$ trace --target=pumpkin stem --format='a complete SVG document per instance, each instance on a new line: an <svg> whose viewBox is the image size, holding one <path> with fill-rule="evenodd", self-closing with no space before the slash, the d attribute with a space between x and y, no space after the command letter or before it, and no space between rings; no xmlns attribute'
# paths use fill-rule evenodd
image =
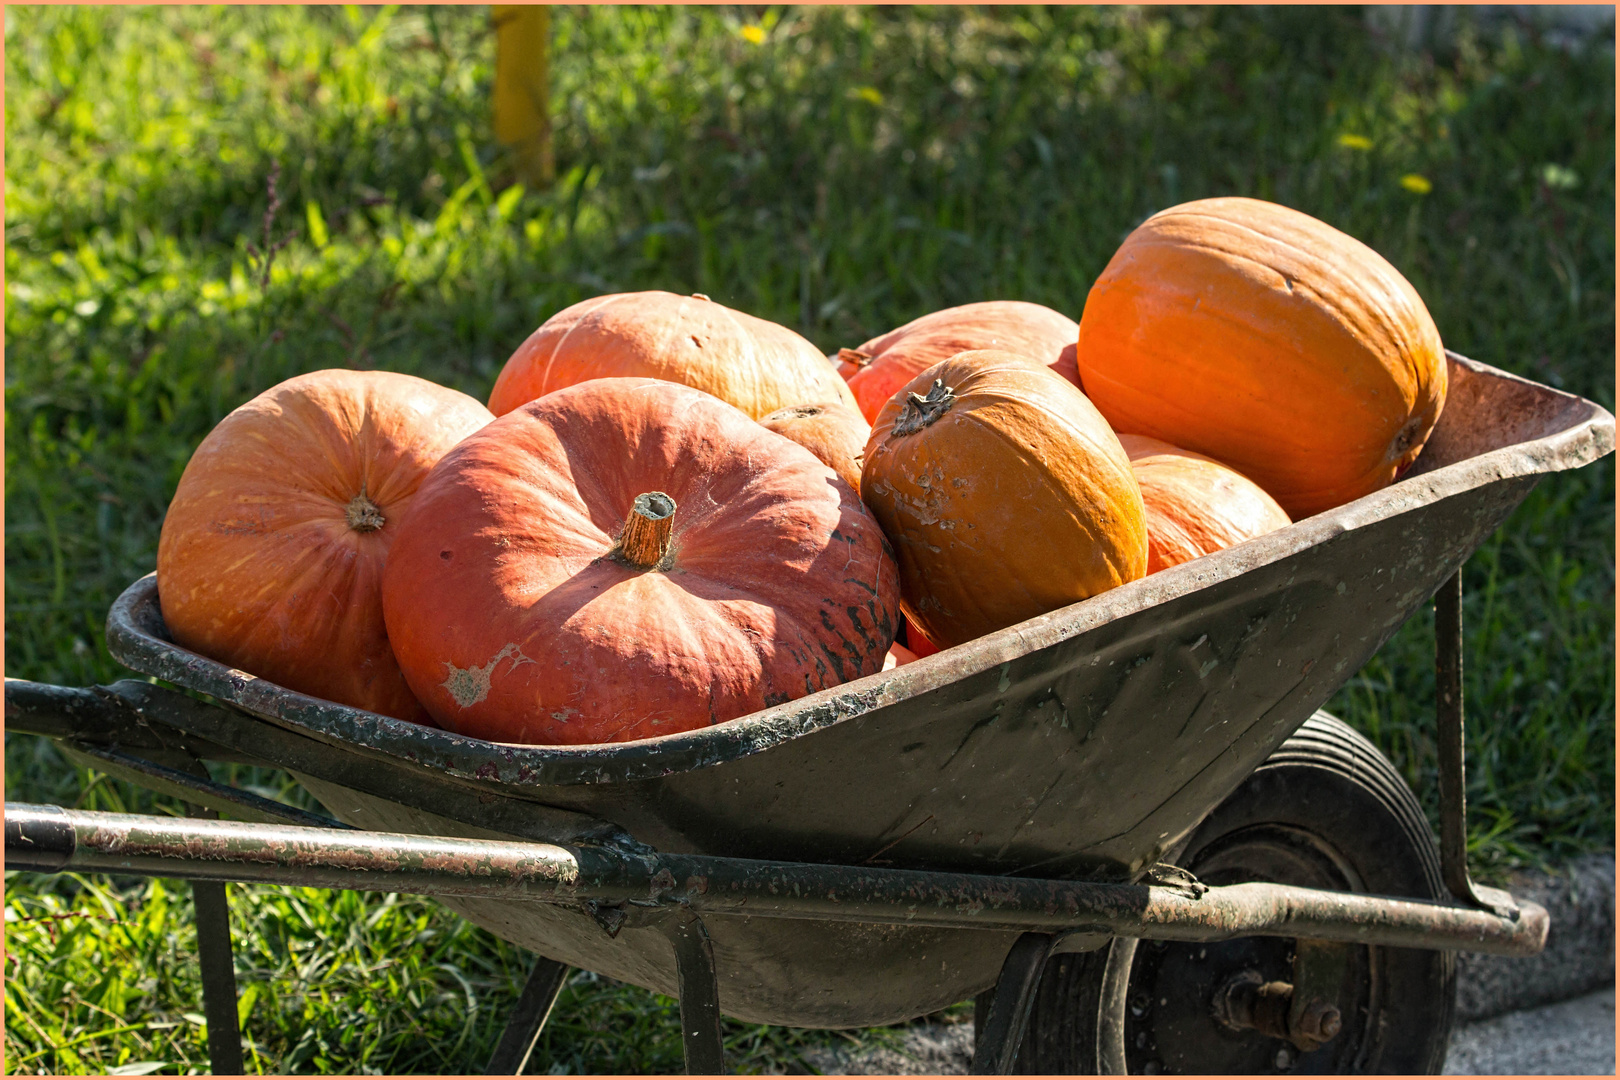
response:
<svg viewBox="0 0 1620 1080"><path fill-rule="evenodd" d="M867 353L860 350L848 348L840 348L836 356L839 361L848 363L858 368L866 367L872 361L872 354Z"/></svg>
<svg viewBox="0 0 1620 1080"><path fill-rule="evenodd" d="M367 497L363 489L347 505L345 515L348 526L355 531L365 533L381 529L385 523L385 519L379 507Z"/></svg>
<svg viewBox="0 0 1620 1080"><path fill-rule="evenodd" d="M659 566L668 554L676 502L664 492L653 491L637 496L618 540L618 554L622 561L641 569L653 569Z"/></svg>
<svg viewBox="0 0 1620 1080"><path fill-rule="evenodd" d="M692 298L712 302L710 297L705 294L694 292L696 293L691 294Z"/></svg>
<svg viewBox="0 0 1620 1080"><path fill-rule="evenodd" d="M826 411L820 405L802 405L780 409L764 418L765 421L795 419L806 419L821 415Z"/></svg>
<svg viewBox="0 0 1620 1080"><path fill-rule="evenodd" d="M942 379L936 379L926 396L912 392L908 393L900 415L893 424L891 430L893 435L901 436L910 434L932 424L949 410L955 401L954 388L945 386Z"/></svg>

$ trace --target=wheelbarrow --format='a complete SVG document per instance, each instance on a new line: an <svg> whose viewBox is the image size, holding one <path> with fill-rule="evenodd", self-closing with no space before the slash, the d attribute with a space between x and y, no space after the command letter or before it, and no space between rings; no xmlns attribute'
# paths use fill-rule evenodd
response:
<svg viewBox="0 0 1620 1080"><path fill-rule="evenodd" d="M903 1022L977 995L974 1072L1437 1072L1444 1060L1454 1008L1456 950L1532 955L1544 945L1548 917L1540 907L1469 881L1465 858L1460 568L1546 473L1583 466L1613 450L1614 418L1595 404L1451 354L1449 401L1424 453L1400 482L1335 510L912 663L705 729L624 744L548 747L493 744L303 696L173 645L162 622L154 576L133 583L108 614L107 647L121 663L189 693L142 681L79 689L6 680L6 728L49 736L90 766L189 801L198 817L155 818L7 804L7 869L91 871L195 879L211 1052L217 1072L241 1068L222 882L270 882L428 894L494 934L540 955L488 1071L520 1072L569 965L678 996L688 1072L722 1072L719 1018L832 1029ZM1414 795L1381 753L1319 708L1431 597L1436 605L1441 834L1438 846ZM337 820L327 819L211 781L208 760L287 769Z"/></svg>

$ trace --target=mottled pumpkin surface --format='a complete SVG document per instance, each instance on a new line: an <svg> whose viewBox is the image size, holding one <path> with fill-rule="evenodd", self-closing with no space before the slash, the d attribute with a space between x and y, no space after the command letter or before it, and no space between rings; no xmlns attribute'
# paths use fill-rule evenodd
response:
<svg viewBox="0 0 1620 1080"><path fill-rule="evenodd" d="M1078 326L1072 319L1042 305L1021 301L986 301L944 309L923 316L859 346L863 362L858 365L846 361L847 378L863 415L872 422L889 399L923 370L964 351L995 349L1038 360L1078 387L1079 379L1075 361Z"/></svg>
<svg viewBox="0 0 1620 1080"><path fill-rule="evenodd" d="M598 377L650 377L700 388L758 418L785 407L823 401L854 405L852 394L827 359L811 342L786 327L734 310L704 297L650 291L599 296L573 305L548 319L513 353L498 377L488 404L497 417L554 390Z"/></svg>
<svg viewBox="0 0 1620 1080"><path fill-rule="evenodd" d="M1447 368L1440 336L1424 304L1409 282L1376 251L1321 221L1282 206L1246 198L1215 198L1175 206L1148 219L1126 239L1089 293L1080 328L1078 364L1084 390L1116 430L1152 436L1224 462L1259 484L1296 520L1343 504L1387 485L1417 458L1443 407Z"/></svg>
<svg viewBox="0 0 1620 1080"><path fill-rule="evenodd" d="M1275 501L1248 478L1207 456L1196 454L1149 437L1123 433L1117 436L1130 459L1144 502L1148 535L1148 574L1224 549L1291 524L1289 517Z"/></svg>
<svg viewBox="0 0 1620 1080"><path fill-rule="evenodd" d="M945 648L1078 601L1144 575L1147 547L1142 500L1125 452L1107 423L1077 388L1042 365L998 351L974 351L958 355L925 371L885 406L873 428L863 465L862 494L894 545L900 567L904 611L934 645Z"/></svg>
<svg viewBox="0 0 1620 1080"><path fill-rule="evenodd" d="M156 570L163 617L176 643L297 691L403 719L424 721L428 718L406 685L387 640L381 606L381 582L385 558L421 481L447 450L493 418L480 403L463 394L402 373L325 370L301 376L275 386L232 412L204 439L188 463L163 522Z"/></svg>
<svg viewBox="0 0 1620 1080"><path fill-rule="evenodd" d="M853 407L837 402L823 402L777 410L760 420L762 425L798 443L831 467L855 490L859 490L861 462L871 425Z"/></svg>
<svg viewBox="0 0 1620 1080"><path fill-rule="evenodd" d="M634 740L711 725L881 670L899 622L897 570L876 522L852 489L807 450L702 391L651 379L602 379L564 389L514 410L459 446L428 477L389 561L383 596L390 636L412 687L441 725L461 733L505 742L571 744ZM661 492L674 502L666 557L651 568L629 565L615 547L638 495Z"/></svg>

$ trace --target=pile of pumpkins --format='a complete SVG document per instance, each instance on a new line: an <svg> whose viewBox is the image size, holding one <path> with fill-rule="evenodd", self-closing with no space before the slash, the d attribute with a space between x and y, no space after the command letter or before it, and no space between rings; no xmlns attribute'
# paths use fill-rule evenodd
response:
<svg viewBox="0 0 1620 1080"><path fill-rule="evenodd" d="M176 643L302 693L471 736L517 744L589 744L656 737L725 722L967 641L1344 504L1395 481L1419 454L1444 405L1447 365L1437 329L1412 285L1369 247L1307 215L1258 200L1218 197L1157 213L1128 236L1088 295L1081 323L1037 304L998 300L937 311L829 358L797 333L700 296L650 292L597 296L554 315L515 351L487 403L417 378L386 372L319 371L279 384L225 417L189 461L163 526L156 568L162 613Z"/></svg>

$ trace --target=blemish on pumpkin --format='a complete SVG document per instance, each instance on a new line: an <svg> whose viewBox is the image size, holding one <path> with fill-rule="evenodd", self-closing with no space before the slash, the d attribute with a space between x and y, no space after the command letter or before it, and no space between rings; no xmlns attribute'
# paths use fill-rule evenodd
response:
<svg viewBox="0 0 1620 1080"><path fill-rule="evenodd" d="M452 696L459 708L466 709L484 700L489 693L492 675L497 664L502 660L515 655L509 670L523 663L535 663L532 659L523 654L515 643L508 643L485 666L462 669L445 661L450 676L440 685Z"/></svg>

